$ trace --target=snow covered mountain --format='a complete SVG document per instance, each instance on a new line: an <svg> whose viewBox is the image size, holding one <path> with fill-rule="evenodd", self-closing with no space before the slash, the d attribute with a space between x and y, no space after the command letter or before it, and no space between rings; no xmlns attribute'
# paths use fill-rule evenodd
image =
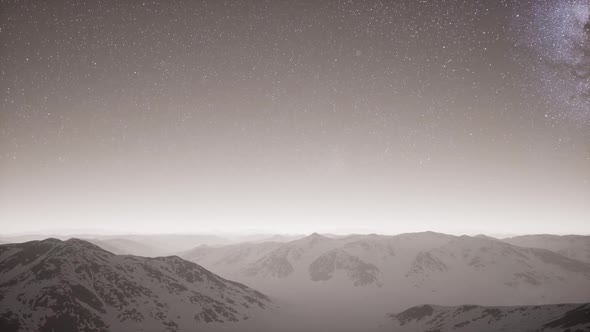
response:
<svg viewBox="0 0 590 332"><path fill-rule="evenodd" d="M447 322L437 328L431 320L403 319L407 316L391 315L384 327L392 331L428 331L471 326L473 331L484 331L477 325L490 321L494 327L501 328L513 323L522 312L521 320L528 325L529 317L537 317L536 304L582 303L590 298L590 265L549 250L517 246L486 236L455 236L430 232L385 236L372 234L334 238L315 234L289 242L252 242L225 246L200 246L182 255L197 265L175 256L154 258L116 255L86 241L50 239L19 244L0 245L0 331L189 331L202 328L208 331L368 331L388 313L425 303L461 305L468 302L483 306L531 305L530 310L474 307L461 322L459 308L431 306L433 318L440 314ZM568 322L577 312L575 307L556 306L556 309L538 317L556 317L547 324L566 316ZM243 285L222 278L212 272L263 291L275 300ZM501 310L496 323L494 310Z"/></svg>
<svg viewBox="0 0 590 332"><path fill-rule="evenodd" d="M556 235L541 234L537 235L530 235L520 236L503 239L504 242L523 247L537 248L550 250L558 253L570 258L590 263L590 236L574 235L566 235L562 236Z"/></svg>
<svg viewBox="0 0 590 332"><path fill-rule="evenodd" d="M389 314L387 322L382 325L381 331L411 332L426 331L445 332L449 331L466 332L492 332L503 331L508 332L537 331L541 332L590 331L590 304L555 304L553 305L493 307L486 307L471 305L466 305L453 307L429 305L416 306L397 314Z"/></svg>
<svg viewBox="0 0 590 332"><path fill-rule="evenodd" d="M547 303L582 302L590 298L590 264L574 260L548 250L518 247L490 238L462 236L442 246L428 251L421 252L416 258L410 270L407 274L414 287L438 293L438 303L471 303L505 305L524 303L540 304ZM460 290L469 290L461 293Z"/></svg>
<svg viewBox="0 0 590 332"><path fill-rule="evenodd" d="M0 330L6 331L191 331L203 324L207 324L207 330L234 325L274 310L275 306L267 296L244 285L221 278L198 265L175 256L155 258L115 255L86 241L75 239L66 240L46 239L47 240L0 245Z"/></svg>
<svg viewBox="0 0 590 332"><path fill-rule="evenodd" d="M548 250L518 247L490 237L454 236L429 232L391 236L371 235L356 235L335 239L316 234L288 243L271 242L256 244L252 243L219 247L201 246L183 254L184 258L195 262L225 277L245 283L268 294L294 300L311 296L338 298L354 302L361 298L373 303L379 311L385 306L392 306L396 310L423 303L439 303L449 305L468 303L491 305L543 304L587 301L590 297L590 264L572 259Z"/></svg>

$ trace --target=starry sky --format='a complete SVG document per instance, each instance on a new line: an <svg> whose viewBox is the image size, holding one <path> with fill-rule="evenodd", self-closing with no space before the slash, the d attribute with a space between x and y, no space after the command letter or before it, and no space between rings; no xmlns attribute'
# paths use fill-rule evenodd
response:
<svg viewBox="0 0 590 332"><path fill-rule="evenodd" d="M172 232L263 231L284 233L321 231L394 233L429 230L451 233L590 233L590 0L554 0L244 1L64 1L0 0L0 225L4 233L60 229L99 229L124 232Z"/></svg>

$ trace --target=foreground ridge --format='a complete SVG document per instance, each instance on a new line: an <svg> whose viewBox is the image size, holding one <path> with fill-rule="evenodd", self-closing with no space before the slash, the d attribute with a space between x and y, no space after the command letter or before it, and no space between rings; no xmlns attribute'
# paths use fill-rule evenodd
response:
<svg viewBox="0 0 590 332"><path fill-rule="evenodd" d="M388 322L382 326L383 331L433 331L444 332L449 331L472 332L481 332L504 331L508 332L527 331L543 331L547 332L568 331L590 331L590 303L584 304L559 304L524 306L481 306L473 305L451 306L424 305L412 307L400 313L388 315Z"/></svg>
<svg viewBox="0 0 590 332"><path fill-rule="evenodd" d="M153 258L114 255L89 242L77 239L62 241L50 238L42 241L34 241L18 244L0 245L0 331L110 331L140 330L145 331L175 331L190 330L201 324L214 325L224 323L234 323L250 319L275 306L267 296L242 284L224 279L210 272L199 265L174 256Z"/></svg>

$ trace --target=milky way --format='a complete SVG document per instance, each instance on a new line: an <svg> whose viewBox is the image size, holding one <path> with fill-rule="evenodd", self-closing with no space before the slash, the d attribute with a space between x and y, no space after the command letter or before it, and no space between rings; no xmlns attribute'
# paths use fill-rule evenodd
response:
<svg viewBox="0 0 590 332"><path fill-rule="evenodd" d="M568 118L588 123L590 118L590 1L586 0L555 1L549 0L542 0L518 6L513 17L518 46L525 50L529 53L519 58L520 63L529 68L534 84L551 110L548 116L560 118Z"/></svg>

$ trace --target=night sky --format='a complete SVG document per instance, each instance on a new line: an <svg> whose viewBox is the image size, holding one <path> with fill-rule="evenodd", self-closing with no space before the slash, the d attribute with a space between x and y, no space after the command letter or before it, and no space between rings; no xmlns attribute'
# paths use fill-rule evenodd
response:
<svg viewBox="0 0 590 332"><path fill-rule="evenodd" d="M0 0L0 224L4 232L91 228L125 232L194 232L259 230L284 233L321 231L394 233L425 230L455 233L590 233L590 0L562 0L238 1L50 1Z"/></svg>

